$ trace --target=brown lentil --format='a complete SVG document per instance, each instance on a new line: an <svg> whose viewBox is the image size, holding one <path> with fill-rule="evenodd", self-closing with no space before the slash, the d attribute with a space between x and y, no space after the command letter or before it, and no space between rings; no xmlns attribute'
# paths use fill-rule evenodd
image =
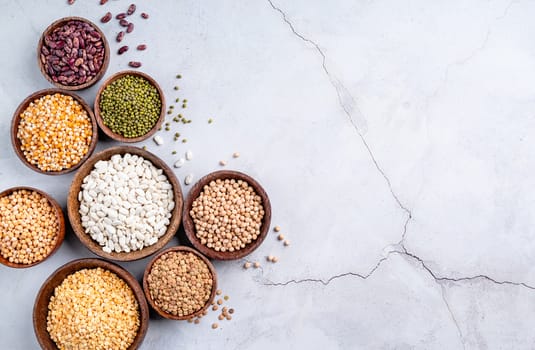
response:
<svg viewBox="0 0 535 350"><path fill-rule="evenodd" d="M278 232L282 229L278 226L275 226L274 229L275 232Z"/></svg>
<svg viewBox="0 0 535 350"><path fill-rule="evenodd" d="M283 234L279 234L277 238L278 238L279 242L280 241L284 240L284 235Z"/></svg>
<svg viewBox="0 0 535 350"><path fill-rule="evenodd" d="M224 317L222 314L218 316L219 321L220 320L223 320L224 318Z"/></svg>
<svg viewBox="0 0 535 350"><path fill-rule="evenodd" d="M214 305L212 308L212 311L217 311L218 309L218 305Z"/></svg>
<svg viewBox="0 0 535 350"><path fill-rule="evenodd" d="M221 295L222 293L222 291L218 289L217 291L216 289L216 295Z"/></svg>
<svg viewBox="0 0 535 350"><path fill-rule="evenodd" d="M213 323L212 325L212 329L214 329L218 328L218 324L217 323Z"/></svg>
<svg viewBox="0 0 535 350"><path fill-rule="evenodd" d="M289 240L285 240L284 242L284 246L289 246L290 245L290 241Z"/></svg>
<svg viewBox="0 0 535 350"><path fill-rule="evenodd" d="M17 190L7 195L0 198L0 252L3 257L13 263L22 264L29 264L40 261L49 255L55 245L59 229L59 225L55 210L51 203L43 196L37 192L25 190Z"/></svg>
<svg viewBox="0 0 535 350"><path fill-rule="evenodd" d="M228 179L223 180L217 179L204 186L203 190L193 203L190 213L195 225L196 233L202 244L216 251L228 251L232 252L241 249L258 238L264 215L264 211L261 198L247 182L242 180Z"/></svg>
<svg viewBox="0 0 535 350"><path fill-rule="evenodd" d="M259 268L260 267L260 263L258 262L254 262L254 266L253 264L254 268Z"/></svg>
<svg viewBox="0 0 535 350"><path fill-rule="evenodd" d="M80 103L70 96L59 93L47 95L35 100L21 113L17 136L21 144L20 148L28 162L36 166L43 171L59 171L70 168L78 164L87 153L93 136L90 118Z"/></svg>
<svg viewBox="0 0 535 350"><path fill-rule="evenodd" d="M52 339L60 349L127 349L132 343L137 334L140 324L139 309L137 301L132 291L126 282L110 271L100 268L83 269L70 275L55 289L48 306L47 329Z"/></svg>
<svg viewBox="0 0 535 350"><path fill-rule="evenodd" d="M232 308L231 308L228 310L229 314L233 314L234 313L234 309Z"/></svg>
<svg viewBox="0 0 535 350"><path fill-rule="evenodd" d="M156 305L169 314L180 316L186 316L194 313L202 309L206 304L210 297L213 283L211 273L206 263L194 254L190 252L168 252L155 261L147 278L150 295Z"/></svg>
<svg viewBox="0 0 535 350"><path fill-rule="evenodd" d="M246 269L247 269L251 267L251 263L249 262L245 262L243 266L245 270Z"/></svg>

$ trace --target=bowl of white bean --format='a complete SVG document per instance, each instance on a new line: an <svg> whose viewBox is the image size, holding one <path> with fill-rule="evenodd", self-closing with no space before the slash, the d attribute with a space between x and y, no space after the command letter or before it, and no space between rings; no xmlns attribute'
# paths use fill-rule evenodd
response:
<svg viewBox="0 0 535 350"><path fill-rule="evenodd" d="M165 246L175 234L180 225L183 205L183 199L180 185L172 170L160 158L149 152L133 146L119 146L107 149L89 158L76 173L70 188L67 205L67 213L74 233L89 250L101 257L119 261L131 261L141 259L153 254Z"/></svg>

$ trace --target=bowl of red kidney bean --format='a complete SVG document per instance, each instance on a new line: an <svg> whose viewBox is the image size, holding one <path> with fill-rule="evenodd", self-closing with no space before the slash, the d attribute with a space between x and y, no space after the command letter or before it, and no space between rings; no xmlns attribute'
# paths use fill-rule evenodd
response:
<svg viewBox="0 0 535 350"><path fill-rule="evenodd" d="M77 17L65 17L54 22L46 28L39 40L37 52L39 67L44 77L55 86L67 90L81 90L91 86L101 79L105 73L109 63L109 45L102 31L93 23L85 18Z"/></svg>

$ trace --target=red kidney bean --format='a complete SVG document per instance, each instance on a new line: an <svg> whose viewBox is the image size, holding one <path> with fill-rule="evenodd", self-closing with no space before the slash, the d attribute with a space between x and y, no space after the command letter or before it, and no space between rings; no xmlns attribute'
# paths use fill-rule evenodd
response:
<svg viewBox="0 0 535 350"><path fill-rule="evenodd" d="M126 31L127 33L131 33L134 29L134 25L133 23L129 23L127 28Z"/></svg>
<svg viewBox="0 0 535 350"><path fill-rule="evenodd" d="M60 83L64 85L80 85L93 79L98 73L103 64L104 58L104 49L102 37L90 24L76 20L72 20L67 22L62 26L55 29L49 34L45 36L43 45L40 50L40 60L43 65L43 69L49 76L52 81Z"/></svg>
<svg viewBox="0 0 535 350"><path fill-rule="evenodd" d="M144 19L148 19L149 17L150 16L146 13L141 13L141 17Z"/></svg>
<svg viewBox="0 0 535 350"><path fill-rule="evenodd" d="M125 45L125 46L120 47L118 50L118 54L120 55L127 51L129 48L129 47Z"/></svg>
<svg viewBox="0 0 535 350"><path fill-rule="evenodd" d="M119 22L120 25L124 27L126 27L130 24L129 23L127 20L123 19L122 18Z"/></svg>
<svg viewBox="0 0 535 350"><path fill-rule="evenodd" d="M130 61L129 64L129 66L133 68L137 68L141 67L142 63L141 65L141 62L135 61Z"/></svg>
<svg viewBox="0 0 535 350"><path fill-rule="evenodd" d="M103 5L107 3L109 1L107 0L100 0L100 5Z"/></svg>
<svg viewBox="0 0 535 350"><path fill-rule="evenodd" d="M121 42L123 40L124 36L124 33L125 32L121 31L117 34L116 40L117 42Z"/></svg>
<svg viewBox="0 0 535 350"><path fill-rule="evenodd" d="M144 50L148 47L147 46L146 44L141 44L137 46L137 50L143 51Z"/></svg>
<svg viewBox="0 0 535 350"><path fill-rule="evenodd" d="M101 19L102 24L103 23L106 23L110 21L112 17L112 16L111 12L107 12Z"/></svg>
<svg viewBox="0 0 535 350"><path fill-rule="evenodd" d="M115 18L119 20L123 19L127 16L126 13L120 13L118 14L117 14Z"/></svg>
<svg viewBox="0 0 535 350"><path fill-rule="evenodd" d="M135 4L131 4L128 9L127 11L127 15L131 15L135 12L136 8L136 5Z"/></svg>

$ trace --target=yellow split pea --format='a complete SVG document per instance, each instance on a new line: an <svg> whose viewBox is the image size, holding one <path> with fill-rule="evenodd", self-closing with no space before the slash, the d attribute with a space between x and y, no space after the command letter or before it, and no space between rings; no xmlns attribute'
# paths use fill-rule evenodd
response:
<svg viewBox="0 0 535 350"><path fill-rule="evenodd" d="M128 349L135 339L140 325L139 306L131 289L126 282L111 271L100 268L83 269L70 275L56 288L48 306L47 330L59 349Z"/></svg>
<svg viewBox="0 0 535 350"><path fill-rule="evenodd" d="M21 114L17 132L17 137L21 144L20 148L28 162L36 166L43 171L59 171L70 168L78 164L87 153L93 136L91 120L82 105L71 96L58 93L46 95L31 102Z"/></svg>

